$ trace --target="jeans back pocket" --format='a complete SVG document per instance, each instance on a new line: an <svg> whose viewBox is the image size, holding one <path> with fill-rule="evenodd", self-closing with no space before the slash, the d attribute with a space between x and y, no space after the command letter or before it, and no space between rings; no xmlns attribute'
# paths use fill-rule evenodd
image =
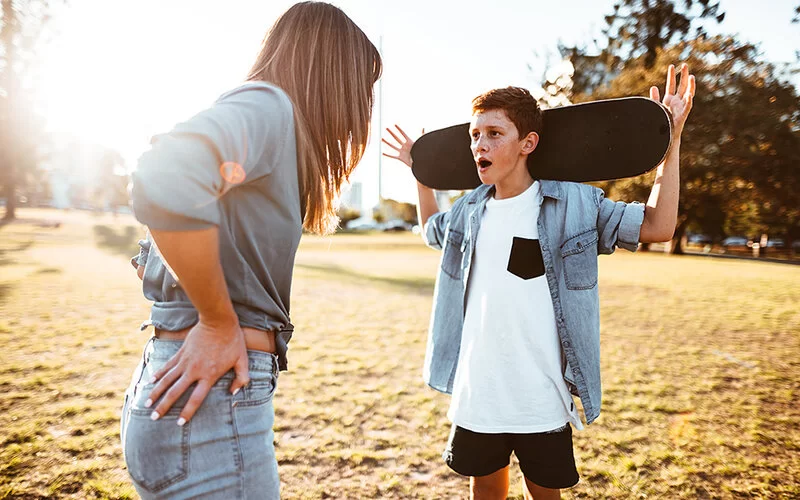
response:
<svg viewBox="0 0 800 500"><path fill-rule="evenodd" d="M176 425L180 410L172 409L156 422L149 419L152 409L131 408L127 423L124 455L130 477L142 488L153 493L157 493L186 478L188 474L189 454L189 440L191 429L191 421L182 426Z"/></svg>
<svg viewBox="0 0 800 500"><path fill-rule="evenodd" d="M239 407L260 406L270 402L273 398L277 384L277 376L269 372L259 372L251 371L250 374L251 379L249 384L243 388L240 394L234 397L234 406Z"/></svg>

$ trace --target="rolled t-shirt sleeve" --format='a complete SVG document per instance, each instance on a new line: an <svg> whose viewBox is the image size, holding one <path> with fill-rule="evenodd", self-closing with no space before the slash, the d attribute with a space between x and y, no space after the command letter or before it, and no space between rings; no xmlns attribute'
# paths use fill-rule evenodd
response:
<svg viewBox="0 0 800 500"><path fill-rule="evenodd" d="M132 177L132 198L134 212L138 220L152 229L169 230L196 230L218 225L220 221L219 200L228 190L269 175L276 166L274 159L279 157L294 125L291 103L287 96L277 87L261 83L248 83L222 96L213 106L174 128L171 132L154 137L150 150L143 154Z"/></svg>
<svg viewBox="0 0 800 500"><path fill-rule="evenodd" d="M151 246L151 242L149 239L149 232L148 235L145 239L141 239L138 241L139 249L140 249L138 254L131 258L131 263L134 268L138 268L140 266L144 267L146 265L150 250Z"/></svg>
<svg viewBox="0 0 800 500"><path fill-rule="evenodd" d="M597 227L598 235L598 254L612 254L617 246L633 252L637 250L639 242L640 231L644 216L645 205L637 202L628 203L620 202L615 202L606 198L602 190L597 189L596 196L598 203Z"/></svg>

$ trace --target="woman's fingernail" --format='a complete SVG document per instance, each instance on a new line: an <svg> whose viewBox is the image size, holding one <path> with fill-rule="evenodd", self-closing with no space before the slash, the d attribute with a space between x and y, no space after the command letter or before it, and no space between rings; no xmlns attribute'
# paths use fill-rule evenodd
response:
<svg viewBox="0 0 800 500"><path fill-rule="evenodd" d="M144 405L145 408L150 408L148 407L152 406L153 402L151 399L147 399Z"/></svg>
<svg viewBox="0 0 800 500"><path fill-rule="evenodd" d="M239 392L241 388L238 388L233 391L232 396L234 396Z"/></svg>
<svg viewBox="0 0 800 500"><path fill-rule="evenodd" d="M186 419L182 417L180 417L177 421L177 425L182 427L186 422Z"/></svg>
<svg viewBox="0 0 800 500"><path fill-rule="evenodd" d="M150 418L154 421L158 419L160 416L157 411L153 411L151 414Z"/></svg>

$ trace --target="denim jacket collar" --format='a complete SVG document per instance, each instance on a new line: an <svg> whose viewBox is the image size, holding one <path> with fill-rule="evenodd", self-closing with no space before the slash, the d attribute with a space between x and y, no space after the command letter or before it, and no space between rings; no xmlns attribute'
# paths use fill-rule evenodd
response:
<svg viewBox="0 0 800 500"><path fill-rule="evenodd" d="M541 192L543 197L559 200L563 200L563 195L561 183L557 181L547 180L540 180ZM474 197L470 197L467 201L468 204L473 205L477 203L484 204L495 192L495 187L493 185L483 188L484 192L480 196Z"/></svg>

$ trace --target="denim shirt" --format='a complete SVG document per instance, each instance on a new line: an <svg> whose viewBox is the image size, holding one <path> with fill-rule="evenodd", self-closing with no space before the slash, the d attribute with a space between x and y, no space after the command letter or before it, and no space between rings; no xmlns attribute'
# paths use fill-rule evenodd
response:
<svg viewBox="0 0 800 500"><path fill-rule="evenodd" d="M639 234L644 215L644 204L615 202L605 198L602 190L589 185L541 180L540 216L537 223L543 260L553 305L564 364L564 377L571 392L581 399L588 425L599 416L601 405L600 357L600 329L597 255L613 253L617 245L633 252L638 248ZM460 351L467 288L476 240L486 202L494 193L494 186L483 185L458 200L449 211L435 214L427 220L424 236L427 245L443 251L434 292L434 299L424 366L424 380L434 389L451 394Z"/></svg>

